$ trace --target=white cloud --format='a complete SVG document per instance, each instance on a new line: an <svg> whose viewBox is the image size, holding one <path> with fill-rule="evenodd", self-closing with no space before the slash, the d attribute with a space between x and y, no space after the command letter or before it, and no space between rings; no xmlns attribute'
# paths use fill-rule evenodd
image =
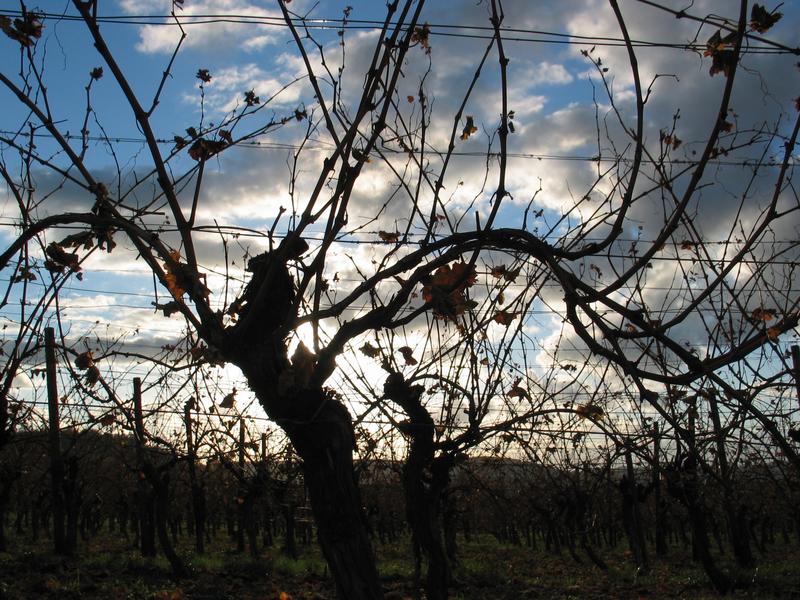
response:
<svg viewBox="0 0 800 600"><path fill-rule="evenodd" d="M522 81L530 86L553 85L562 85L570 83L575 79L563 64L556 64L545 61L532 66L527 72L527 76L523 76Z"/></svg>
<svg viewBox="0 0 800 600"><path fill-rule="evenodd" d="M212 23L192 24L194 15L234 15L247 19L268 17L281 19L280 10L263 8L259 3L249 0L194 0L184 4L181 10L176 10L177 17L182 23L187 34L184 44L186 49L213 49L217 52L238 49L248 51L258 50L277 41L283 34L281 28L273 25L216 21ZM145 53L169 53L173 51L181 37L179 27L172 25L143 25L140 31L140 41L136 49ZM120 8L130 15L168 14L172 8L172 2L168 0L119 0ZM175 23L170 17L165 23Z"/></svg>
<svg viewBox="0 0 800 600"><path fill-rule="evenodd" d="M211 72L212 80L205 84L205 107L224 113L228 113L244 106L244 94L249 91L253 91L261 104L268 103L285 106L296 106L301 98L302 88L299 82L295 82L293 75L287 72L276 72L270 73L253 62L226 67ZM184 95L184 102L198 105L198 96L196 92Z"/></svg>

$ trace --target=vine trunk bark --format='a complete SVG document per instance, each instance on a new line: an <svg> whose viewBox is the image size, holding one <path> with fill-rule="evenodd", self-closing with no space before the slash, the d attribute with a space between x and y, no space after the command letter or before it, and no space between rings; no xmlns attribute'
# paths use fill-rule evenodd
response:
<svg viewBox="0 0 800 600"><path fill-rule="evenodd" d="M258 399L267 412L287 433L297 453L303 459L303 471L316 524L319 542L336 584L338 596L343 600L381 600L383 595L359 490L356 481L353 459L355 440L351 418L346 408L334 392L321 388L315 389L297 385L285 386L289 373L297 384L299 361L292 365L280 360L269 361L249 354L250 360L237 360ZM284 377L262 366L277 363Z"/></svg>

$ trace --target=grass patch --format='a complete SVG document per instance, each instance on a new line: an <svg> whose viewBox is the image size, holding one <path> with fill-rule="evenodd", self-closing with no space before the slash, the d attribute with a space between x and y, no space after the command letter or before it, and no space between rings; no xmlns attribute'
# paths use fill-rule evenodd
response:
<svg viewBox="0 0 800 600"><path fill-rule="evenodd" d="M142 558L128 541L102 536L80 545L77 557L65 558L51 554L48 540L23 547L23 540L14 540L9 552L0 553L0 600L56 599L97 600L165 600L179 590L181 600L277 600L284 591L295 600L334 600L336 591L318 546L300 546L301 557L294 561L282 553L279 545L262 549L259 558L235 552L228 536L221 536L217 543L209 543L207 554L197 555L188 540L183 539L177 548L193 574L185 580L175 581L164 557ZM551 555L524 547L501 544L491 536L476 536L468 543L461 539L451 596L453 600L555 599L638 600L665 598L718 599L700 567L691 561L682 547L674 547L665 559L652 558L652 570L640 575L623 547L598 551L609 566L607 573L599 570L579 551L582 562L577 564L567 553ZM758 557L758 567L741 575L750 585L734 591L730 597L766 600L800 599L796 581L800 581L800 547L776 545L767 554ZM385 589L397 599L414 597L414 567L408 537L392 544L374 544ZM733 570L729 557L719 557L720 567Z"/></svg>

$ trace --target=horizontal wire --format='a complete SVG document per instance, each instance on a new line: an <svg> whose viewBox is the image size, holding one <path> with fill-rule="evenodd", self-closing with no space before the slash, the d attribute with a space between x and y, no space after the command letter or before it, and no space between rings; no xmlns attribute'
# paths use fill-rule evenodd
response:
<svg viewBox="0 0 800 600"><path fill-rule="evenodd" d="M697 51L704 51L708 46L704 43L680 43L633 39L629 43L623 38L608 36L590 36L552 31L507 27L502 27L504 41L551 44L588 45L604 47L624 47L628 45L639 48L650 47ZM219 14L188 14L176 13L181 26L224 24L257 25L263 27L289 27L283 17L263 15ZM342 31L353 30L375 30L384 28L384 21L355 19L301 18L290 18L293 25L308 29ZM469 39L493 39L495 35L493 26L461 24L426 23L428 35ZM178 27L172 14L151 14L147 15L105 15L96 17L96 22L104 24L142 26L155 26ZM794 54L791 49L765 44L743 48L743 53ZM43 18L67 22L84 22L80 15L40 12L35 13ZM408 26L391 20L388 27L407 31ZM21 10L5 9L0 12L11 16L22 16ZM454 29L486 33L460 33L449 31ZM507 34L515 34L546 37L540 38L513 36Z"/></svg>
<svg viewBox="0 0 800 600"><path fill-rule="evenodd" d="M725 257L701 259L693 251L693 247L718 246L730 246L736 248L746 241L707 241L690 239L678 241L665 241L663 246L674 246L692 254L671 256L662 254L649 259L655 261L691 262L693 264L724 264L729 260ZM413 232L402 234L405 239L398 242L384 240L380 234L386 235L386 231L360 231L356 233L347 232L335 240L336 243L347 245L383 246L392 248L398 245L421 245L426 234ZM247 238L266 239L270 238L270 233L251 230L241 231L235 226L212 226L198 225L192 229L193 234L223 235L235 238L243 237ZM636 260L640 257L637 253L604 253L581 258L580 260L627 259ZM743 258L735 261L744 264L760 264L793 265L797 262L792 260L779 261ZM747 247L763 244L774 247L778 244L800 247L800 238L796 241L787 240L783 241L761 240L746 243ZM559 238L550 236L538 238L542 241L551 243L556 242L573 243L574 239L569 237ZM84 228L79 224L74 225L60 224L49 227L50 230L80 230ZM619 240L619 244L640 244L644 246L651 245L653 241L629 239ZM324 233L313 234L302 238L308 242L320 242L325 241ZM0 227L19 228L23 224L7 217L6 222L0 222ZM159 233L179 233L177 227L165 227L158 225ZM273 233L271 238L279 240L284 238L287 234ZM343 237L356 235L378 235L376 238ZM593 238L579 238L581 242L590 243ZM202 270L213 271L211 267L198 265ZM687 241L691 248L685 247ZM492 247L486 250L497 250ZM561 246L553 246L557 250ZM779 252L785 253L785 248ZM420 237L420 241L413 240Z"/></svg>
<svg viewBox="0 0 800 600"><path fill-rule="evenodd" d="M195 233L204 233L219 236L221 231L225 236L269 238L267 231L262 232L233 225L218 225L197 225L191 230ZM378 245L395 245L395 242L386 242L380 238L381 230L359 230L358 235L368 235L379 236L374 239L335 240L347 243ZM796 239L752 240L747 242L747 247L762 245L776 246L783 245L800 246L800 238ZM714 240L690 241L693 245L702 246L737 246L745 242L728 239L726 240ZM640 238L632 238L618 237L613 242L620 245L639 244L646 246L653 244L655 240ZM324 232L307 229L307 234L303 236L306 241L325 241ZM22 225L19 221L0 215L0 227L18 227ZM548 242L563 241L572 243L574 239L568 236L561 237L551 235L539 238ZM665 240L661 245L668 246L683 247L687 240ZM605 238L597 237L581 236L580 241L588 243L604 242ZM428 232L410 232L402 234L407 238L424 237ZM80 229L80 225L54 225L51 229ZM132 270L91 269L97 272L136 272ZM279 232L274 232L271 237L278 240L284 239L286 234ZM169 233L177 232L178 229L173 227L160 230Z"/></svg>
<svg viewBox="0 0 800 600"><path fill-rule="evenodd" d="M633 162L632 158L616 156L565 155L517 152L506 152L503 157L543 161L581 162L598 163L613 163L618 162L626 164ZM326 150L332 147L321 142L317 145L311 144L304 145L276 142L267 142L254 140L237 142L233 147L243 149L280 150L299 150L303 149ZM740 167L782 167L783 161L763 161L757 158L737 160L713 158L705 161L704 164ZM502 155L498 152L464 151L446 152L428 148L424 153L442 156L448 154L452 156L478 158L496 158ZM144 145L147 141L143 138L137 138L121 136L87 136L85 140L103 143L132 143ZM639 162L643 164L674 165L699 165L698 160L672 158L661 160L657 160L642 158ZM31 136L52 139L56 137L49 133L32 133L7 130L0 130L0 135L10 135L27 138ZM383 154L408 155L408 150L389 148L380 148ZM66 134L62 136L65 140L83 141L84 137L77 134ZM175 139L155 138L155 142L162 145L175 145ZM423 153L418 149L411 149L415 154Z"/></svg>

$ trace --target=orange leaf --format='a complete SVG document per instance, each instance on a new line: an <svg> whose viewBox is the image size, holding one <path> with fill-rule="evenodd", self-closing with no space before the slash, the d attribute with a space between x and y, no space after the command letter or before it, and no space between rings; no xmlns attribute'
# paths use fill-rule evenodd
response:
<svg viewBox="0 0 800 600"><path fill-rule="evenodd" d="M474 133L478 131L478 128L474 124L474 120L473 116L467 116L465 125L460 136L460 140L466 140Z"/></svg>
<svg viewBox="0 0 800 600"><path fill-rule="evenodd" d="M751 29L759 33L764 33L770 29L776 22L780 20L783 15L775 10L768 12L762 5L755 3L752 8L751 13L751 18L749 24Z"/></svg>
<svg viewBox="0 0 800 600"><path fill-rule="evenodd" d="M502 278L510 282L514 282L519 274L519 269L509 270L506 266L501 264L492 267L490 272L491 276L498 279Z"/></svg>
<svg viewBox="0 0 800 600"><path fill-rule="evenodd" d="M425 54L430 55L431 53L431 47L429 42L430 30L428 23L424 23L423 27L416 27L413 33L410 41L412 45L419 45L424 50Z"/></svg>
<svg viewBox="0 0 800 600"><path fill-rule="evenodd" d="M378 232L379 237L383 242L392 243L397 243L399 240L399 233L395 232L388 232L382 230Z"/></svg>
<svg viewBox="0 0 800 600"><path fill-rule="evenodd" d="M234 141L231 132L227 130L219 130L218 134L220 138L230 145L234 143Z"/></svg>
<svg viewBox="0 0 800 600"><path fill-rule="evenodd" d="M100 379L100 373L99 369L95 366L91 365L87 370L85 374L85 381L87 385L91 387L95 385Z"/></svg>
<svg viewBox="0 0 800 600"><path fill-rule="evenodd" d="M76 368L83 370L87 369L94 365L93 357L92 352L87 350L87 351L78 355L75 359L75 364Z"/></svg>
<svg viewBox="0 0 800 600"><path fill-rule="evenodd" d="M169 262L165 262L164 265L165 273L164 277L166 286L172 295L176 300L180 300L185 292L185 289L178 284L176 273L171 270ZM177 263L180 264L180 250L171 250L169 253L170 258Z"/></svg>
<svg viewBox="0 0 800 600"><path fill-rule="evenodd" d="M751 316L753 320L767 322L771 321L776 318L776 312L771 309L766 309L759 307L753 311Z"/></svg>
<svg viewBox="0 0 800 600"><path fill-rule="evenodd" d="M497 265L492 267L490 273L494 278L500 279L506 273L507 269L506 265L500 264L502 265Z"/></svg>
<svg viewBox="0 0 800 600"><path fill-rule="evenodd" d="M511 398L516 397L521 398L525 398L525 399L529 398L529 393L525 389L518 386L514 386L507 392L507 396Z"/></svg>
<svg viewBox="0 0 800 600"><path fill-rule="evenodd" d="M299 381L308 381L313 373L313 371L317 358L315 354L308 349L302 341L298 345L293 354L291 359L293 368L295 369L295 373L300 376Z"/></svg>
<svg viewBox="0 0 800 600"><path fill-rule="evenodd" d="M220 408L228 409L233 408L235 401L235 396L237 392L235 386L230 393L226 395L223 399L219 404Z"/></svg>
<svg viewBox="0 0 800 600"><path fill-rule="evenodd" d="M494 315L493 320L498 323L507 327L510 325L513 320L517 315L517 313L508 312L508 311L503 310L499 311Z"/></svg>
<svg viewBox="0 0 800 600"><path fill-rule="evenodd" d="M590 403L583 405L579 405L576 409L577 414L584 419L588 418L594 420L602 420L605 414L602 408L596 405Z"/></svg>
<svg viewBox="0 0 800 600"><path fill-rule="evenodd" d="M781 333L780 329L776 327L771 327L767 329L766 333L769 340L773 341L777 341Z"/></svg>
<svg viewBox="0 0 800 600"><path fill-rule="evenodd" d="M46 255L51 259L54 267L48 270L60 272L65 267L80 272L81 268L79 265L79 256L74 253L67 253L60 244L53 242L46 247Z"/></svg>
<svg viewBox="0 0 800 600"><path fill-rule="evenodd" d="M682 143L682 140L675 135L666 134L663 138L664 144L670 146L674 149L678 149Z"/></svg>
<svg viewBox="0 0 800 600"><path fill-rule="evenodd" d="M196 161L205 160L218 153L227 147L228 143L222 140L209 140L204 138L200 138L194 141L188 152L189 156Z"/></svg>
<svg viewBox="0 0 800 600"><path fill-rule="evenodd" d="M521 378L517 378L514 383L511 389L507 392L506 396L510 398L517 397L523 399L530 399L529 392L520 386Z"/></svg>
<svg viewBox="0 0 800 600"><path fill-rule="evenodd" d="M449 286L464 289L473 285L477 280L477 274L474 268L462 261L451 265L445 265L437 269L432 279L432 285L442 287Z"/></svg>
<svg viewBox="0 0 800 600"><path fill-rule="evenodd" d="M413 356L413 350L407 346L402 347L398 348L398 352L400 352L404 359L406 365L412 366L418 364L418 362Z"/></svg>
<svg viewBox="0 0 800 600"><path fill-rule="evenodd" d="M430 279L429 283L424 286L422 295L425 302L431 303L436 317L446 319L452 319L470 309L475 307L476 303L467 298L466 290L477 282L477 274L473 266L462 261L451 265L444 265L438 268Z"/></svg>
<svg viewBox="0 0 800 600"><path fill-rule="evenodd" d="M41 16L32 12L23 12L23 19L14 19L13 26L10 18L5 16L0 16L0 28L8 37L26 47L32 46L36 43L36 39L40 38L42 34L43 25L41 21Z"/></svg>
<svg viewBox="0 0 800 600"><path fill-rule="evenodd" d="M369 342L365 342L363 346L359 350L368 357L372 358L376 358L380 353L379 347L372 346Z"/></svg>

